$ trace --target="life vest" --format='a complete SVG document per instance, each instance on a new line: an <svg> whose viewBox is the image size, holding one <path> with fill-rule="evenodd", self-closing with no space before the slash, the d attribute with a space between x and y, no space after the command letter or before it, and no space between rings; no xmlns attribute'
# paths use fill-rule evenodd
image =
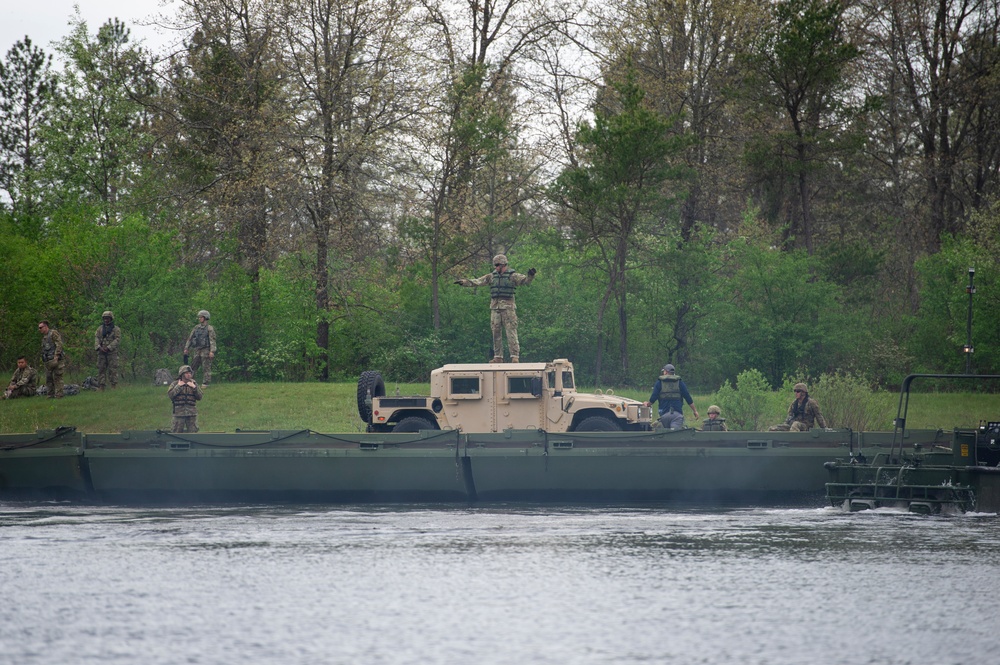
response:
<svg viewBox="0 0 1000 665"><path fill-rule="evenodd" d="M210 343L208 325L199 325L194 328L191 337L191 347L196 349L201 348L206 348L210 347Z"/></svg>
<svg viewBox="0 0 1000 665"><path fill-rule="evenodd" d="M714 419L709 419L711 418L703 420L703 431L725 431L724 428L725 418L718 418Z"/></svg>
<svg viewBox="0 0 1000 665"><path fill-rule="evenodd" d="M188 386L182 386L177 394L176 393L172 399L174 412L185 407L196 407L196 398L195 389Z"/></svg>
<svg viewBox="0 0 1000 665"><path fill-rule="evenodd" d="M513 272L508 270L501 274L495 270L492 274L492 279L490 287L491 298L504 299L508 300L513 299L515 291L515 286L512 279Z"/></svg>
<svg viewBox="0 0 1000 665"><path fill-rule="evenodd" d="M680 388L680 377L677 375L668 375L660 378L661 390L659 394L659 399L661 406L668 401L677 401L682 399Z"/></svg>

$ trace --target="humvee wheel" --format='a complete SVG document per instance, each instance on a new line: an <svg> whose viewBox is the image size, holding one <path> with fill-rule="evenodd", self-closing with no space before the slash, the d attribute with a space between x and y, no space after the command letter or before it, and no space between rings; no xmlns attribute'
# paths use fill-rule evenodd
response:
<svg viewBox="0 0 1000 665"><path fill-rule="evenodd" d="M424 417L416 416L408 416L399 421L392 430L393 433L415 433L421 430L435 430L439 429L438 425Z"/></svg>
<svg viewBox="0 0 1000 665"><path fill-rule="evenodd" d="M622 431L621 425L611 419L601 416L589 416L581 421L573 431L580 432L601 432Z"/></svg>
<svg viewBox="0 0 1000 665"><path fill-rule="evenodd" d="M370 423L372 415L372 407L369 398L385 396L386 393L383 378L378 371L367 370L362 372L357 385L357 398L358 412L361 419L366 423Z"/></svg>

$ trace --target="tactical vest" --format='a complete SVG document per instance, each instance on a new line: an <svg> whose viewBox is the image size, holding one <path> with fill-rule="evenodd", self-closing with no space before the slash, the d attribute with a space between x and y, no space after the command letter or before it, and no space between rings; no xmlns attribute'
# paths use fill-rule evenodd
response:
<svg viewBox="0 0 1000 665"><path fill-rule="evenodd" d="M180 409L186 407L196 407L196 399L195 390L189 386L182 386L179 393L174 396L172 400L173 404L173 408L175 412Z"/></svg>
<svg viewBox="0 0 1000 665"><path fill-rule="evenodd" d="M113 323L110 327L102 325L99 332L100 336L100 346L109 346L114 340L114 327Z"/></svg>
<svg viewBox="0 0 1000 665"><path fill-rule="evenodd" d="M505 299L508 300L513 299L516 288L511 278L513 271L506 271L502 274L495 270L492 274L492 281L490 287L491 298Z"/></svg>
<svg viewBox="0 0 1000 665"><path fill-rule="evenodd" d="M210 347L210 343L208 326L199 325L195 327L191 337L191 347L197 349Z"/></svg>
<svg viewBox="0 0 1000 665"><path fill-rule="evenodd" d="M705 419L703 422L703 431L724 431L725 418L717 418L715 419Z"/></svg>
<svg viewBox="0 0 1000 665"><path fill-rule="evenodd" d="M42 337L42 347L41 351L42 355L42 360L45 362L49 362L55 358L56 346L53 340L53 335L51 331Z"/></svg>
<svg viewBox="0 0 1000 665"><path fill-rule="evenodd" d="M661 406L668 401L674 401L681 400L682 397L680 389L680 377L677 375L670 375L665 377L660 377L661 389L659 396L659 401Z"/></svg>

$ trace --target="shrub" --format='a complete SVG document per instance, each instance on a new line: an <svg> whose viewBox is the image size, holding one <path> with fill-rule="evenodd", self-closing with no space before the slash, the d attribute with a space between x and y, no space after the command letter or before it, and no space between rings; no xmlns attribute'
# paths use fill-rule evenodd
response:
<svg viewBox="0 0 1000 665"><path fill-rule="evenodd" d="M737 376L735 389L727 381L719 390L716 396L730 430L759 431L763 426L765 417L767 413L771 395L771 388L763 374L755 368L743 371Z"/></svg>
<svg viewBox="0 0 1000 665"><path fill-rule="evenodd" d="M863 377L849 373L822 374L810 392L820 405L821 411L830 427L847 428L857 431L868 431L881 428L879 426L892 420L891 408L882 397L874 393Z"/></svg>

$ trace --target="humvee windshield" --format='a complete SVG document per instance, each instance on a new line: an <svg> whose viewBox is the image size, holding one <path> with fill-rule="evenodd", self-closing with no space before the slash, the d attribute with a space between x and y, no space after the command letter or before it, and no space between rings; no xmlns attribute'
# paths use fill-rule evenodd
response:
<svg viewBox="0 0 1000 665"><path fill-rule="evenodd" d="M562 389L570 389L574 388L573 377L573 372L564 370L562 373ZM556 373L554 370L547 373L548 383L549 388L556 388Z"/></svg>

